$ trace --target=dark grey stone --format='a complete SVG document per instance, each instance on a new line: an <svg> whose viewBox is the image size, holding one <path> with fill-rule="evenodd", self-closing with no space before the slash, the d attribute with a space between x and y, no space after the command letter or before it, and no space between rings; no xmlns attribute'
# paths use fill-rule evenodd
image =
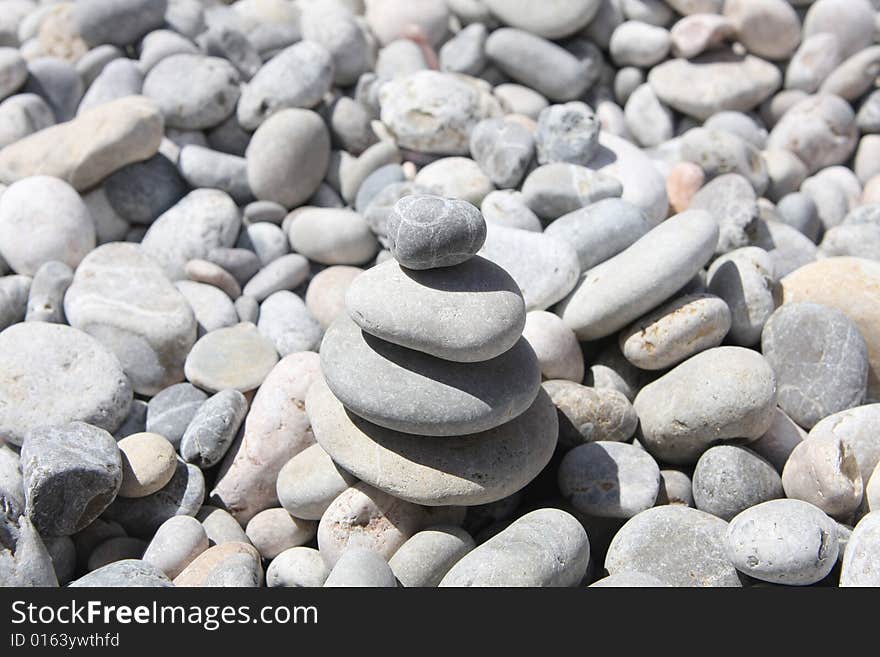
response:
<svg viewBox="0 0 880 657"><path fill-rule="evenodd" d="M202 404L208 399L208 395L191 384L185 382L172 385L159 392L149 401L146 420L146 430L163 436L177 448L189 424Z"/></svg>
<svg viewBox="0 0 880 657"><path fill-rule="evenodd" d="M188 462L207 469L219 463L234 440L247 412L248 404L243 394L236 390L224 390L215 394L201 405L190 422L180 442L180 454Z"/></svg>

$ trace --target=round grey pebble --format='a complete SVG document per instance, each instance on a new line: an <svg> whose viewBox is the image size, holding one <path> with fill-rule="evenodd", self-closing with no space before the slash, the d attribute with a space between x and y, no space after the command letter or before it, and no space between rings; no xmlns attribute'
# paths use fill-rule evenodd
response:
<svg viewBox="0 0 880 657"><path fill-rule="evenodd" d="M260 304L257 327L261 334L270 340L281 357L297 352L308 351L317 351L323 336L323 329L308 309L302 299L292 292L284 290L272 293Z"/></svg>
<svg viewBox="0 0 880 657"><path fill-rule="evenodd" d="M305 519L319 520L334 499L346 489L357 482L356 478L337 465L320 445L313 444L294 456L281 469L278 475L276 486L278 498L282 506L293 516Z"/></svg>
<svg viewBox="0 0 880 657"><path fill-rule="evenodd" d="M485 222L512 228L517 228L534 232L542 232L543 228L541 222L526 204L522 192L511 190L497 190L487 194L480 206Z"/></svg>
<svg viewBox="0 0 880 657"><path fill-rule="evenodd" d="M142 557L144 561L158 568L170 579L174 578L199 555L209 548L208 537L202 524L194 517L182 515L169 518L158 529L148 545Z"/></svg>
<svg viewBox="0 0 880 657"><path fill-rule="evenodd" d="M390 567L384 558L376 552L362 548L353 547L345 550L331 570L324 583L323 587L388 587L393 588L397 587L397 581Z"/></svg>
<svg viewBox="0 0 880 657"><path fill-rule="evenodd" d="M808 585L818 582L828 575L838 560L838 525L817 507L802 501L778 499L761 503L745 509L730 521L726 534L727 552L732 562L740 572L760 580L777 584Z"/></svg>
<svg viewBox="0 0 880 657"><path fill-rule="evenodd" d="M217 151L198 145L186 145L181 149L178 161L178 168L183 179L193 187L215 188L226 192L239 204L245 203L254 198L247 180L247 161L241 157Z"/></svg>
<svg viewBox="0 0 880 657"><path fill-rule="evenodd" d="M77 30L84 40L91 45L108 44L123 46L132 44L145 34L162 26L169 3L165 0L85 0L74 5L73 18Z"/></svg>
<svg viewBox="0 0 880 657"><path fill-rule="evenodd" d="M698 460L694 471L692 483L693 496L696 508L729 521L736 515L748 508L767 501L784 497L781 478L771 463L746 448L732 445L719 445L709 449Z"/></svg>
<svg viewBox="0 0 880 657"><path fill-rule="evenodd" d="M109 204L121 218L131 223L142 225L149 225L186 195L189 190L187 184L181 177L176 166L165 156L159 154L149 159L123 167L112 174L104 181L103 186Z"/></svg>
<svg viewBox="0 0 880 657"><path fill-rule="evenodd" d="M146 430L151 433L155 433L164 437L177 448L188 426L198 410L208 398L207 394L189 383L184 382L172 385L162 390L150 399L148 403L146 421Z"/></svg>
<svg viewBox="0 0 880 657"><path fill-rule="evenodd" d="M389 565L400 584L405 587L436 587L451 568L463 557L475 547L474 539L463 529L453 526L434 526L414 534L397 550L389 561Z"/></svg>
<svg viewBox="0 0 880 657"><path fill-rule="evenodd" d="M305 281L309 274L309 262L306 257L298 253L292 253L277 258L255 273L247 282L242 291L244 296L248 296L260 303L274 293L283 290L293 290Z"/></svg>
<svg viewBox="0 0 880 657"><path fill-rule="evenodd" d="M566 454L559 465L558 482L561 493L578 511L592 516L618 518L630 518L645 510L654 506L660 489L661 480L659 467L652 457L645 451L627 443L598 441L577 446Z"/></svg>
<svg viewBox="0 0 880 657"><path fill-rule="evenodd" d="M296 587L313 588L322 587L330 572L319 551L309 547L298 546L290 548L281 553L272 560L266 571L266 586L271 587Z"/></svg>
<svg viewBox="0 0 880 657"><path fill-rule="evenodd" d="M528 206L538 217L547 220L552 220L606 198L620 197L623 191L621 183L610 175L578 165L565 162L558 162L537 167L527 176L521 190Z"/></svg>
<svg viewBox="0 0 880 657"><path fill-rule="evenodd" d="M762 334L761 349L776 374L779 387L778 404L793 420L806 429L810 429L822 419L835 413L860 405L866 394L869 363L867 346L857 326L845 315L837 309L810 303L789 303L779 308L769 319Z"/></svg>

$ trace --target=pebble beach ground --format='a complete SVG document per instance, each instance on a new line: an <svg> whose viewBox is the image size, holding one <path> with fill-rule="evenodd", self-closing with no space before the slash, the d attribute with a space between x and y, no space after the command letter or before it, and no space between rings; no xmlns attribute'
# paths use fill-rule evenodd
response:
<svg viewBox="0 0 880 657"><path fill-rule="evenodd" d="M880 586L880 44L880 1L865 0L0 0L0 586L453 587Z"/></svg>

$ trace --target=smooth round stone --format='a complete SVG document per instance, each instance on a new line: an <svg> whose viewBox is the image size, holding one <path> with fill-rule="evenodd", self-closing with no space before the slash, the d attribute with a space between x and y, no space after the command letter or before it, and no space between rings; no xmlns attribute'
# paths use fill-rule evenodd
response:
<svg viewBox="0 0 880 657"><path fill-rule="evenodd" d="M261 334L272 342L280 356L306 351L316 351L320 344L324 331L318 322L311 314L300 297L290 291L280 291L272 294L261 304L257 326Z"/></svg>
<svg viewBox="0 0 880 657"><path fill-rule="evenodd" d="M540 382L540 372L534 352L525 340L519 340L511 349L492 359L474 363L460 363L449 361L393 344L366 334L349 317L339 317L326 332L320 351L323 373L331 390L348 409L361 417L386 428L418 435L452 436L483 431L499 426L524 412L534 401Z"/></svg>
<svg viewBox="0 0 880 657"><path fill-rule="evenodd" d="M526 86L512 83L503 83L494 87L493 93L501 102L511 109L512 113L524 116L537 120L541 111L550 105L546 98L536 91Z"/></svg>
<svg viewBox="0 0 880 657"><path fill-rule="evenodd" d="M822 227L814 201L806 194L799 192L794 192L781 197L776 206L777 213L780 217L780 221L794 228L813 241L817 241Z"/></svg>
<svg viewBox="0 0 880 657"><path fill-rule="evenodd" d="M773 265L773 270L775 281L781 279L797 269L818 259L819 253L814 243L802 233L788 225L778 221L759 219L755 224L751 232L751 241L753 245L763 249L767 252Z"/></svg>
<svg viewBox="0 0 880 657"><path fill-rule="evenodd" d="M768 362L759 353L739 347L716 347L693 356L660 378L642 388L635 400L634 407L640 419L639 440L654 457L670 463L685 464L693 463L712 444L722 440L754 440L764 434L771 424L777 396L777 387L774 373Z"/></svg>
<svg viewBox="0 0 880 657"><path fill-rule="evenodd" d="M866 259L845 257L823 259L805 266L782 279L783 303L812 302L838 309L848 316L857 326L868 347L870 363L866 401L880 400L880 305L876 292L877 287L880 283L880 263Z"/></svg>
<svg viewBox="0 0 880 657"><path fill-rule="evenodd" d="M31 276L46 262L59 261L74 269L95 246L95 232L89 211L76 191L67 182L46 176L34 176L12 184L0 197L0 253L14 272Z"/></svg>
<svg viewBox="0 0 880 657"><path fill-rule="evenodd" d="M183 378L183 362L195 340L197 327L195 318L187 301L173 286L156 263L138 245L123 243L109 243L101 246L90 253L78 267L72 284L65 295L64 310L70 324L92 335L116 354L137 393L151 395Z"/></svg>
<svg viewBox="0 0 880 657"><path fill-rule="evenodd" d="M672 59L652 68L648 75L648 80L654 91L663 103L683 113L700 120L705 120L721 110L746 111L754 109L780 87L782 76L776 67L762 59L749 55L738 57L729 51L717 51L701 55L694 59ZM719 79L726 80L724 85L716 84Z"/></svg>
<svg viewBox="0 0 880 657"><path fill-rule="evenodd" d="M475 76L479 75L486 66L487 61L484 50L488 33L485 25L481 23L473 23L464 28L442 46L438 54L441 70L449 72Z"/></svg>
<svg viewBox="0 0 880 657"><path fill-rule="evenodd" d="M348 413L322 379L309 390L306 405L316 440L339 465L359 478L397 497L428 506L483 504L501 499L519 490L535 477L549 461L555 447L558 428L555 409L546 393L540 392L529 410L507 423L482 433L444 438L429 438L404 434L379 427Z"/></svg>
<svg viewBox="0 0 880 657"><path fill-rule="evenodd" d="M577 585L586 574L590 553L590 544L582 525L571 515L559 509L547 508L530 512L467 554L453 566L440 582L440 587L480 587L503 586L532 587L569 587Z"/></svg>
<svg viewBox="0 0 880 657"><path fill-rule="evenodd" d="M389 565L398 581L405 587L436 587L451 568L463 557L475 547L474 539L464 530L459 527L442 525L426 529L415 534L397 550L389 561Z"/></svg>
<svg viewBox="0 0 880 657"><path fill-rule="evenodd" d="M308 542L314 537L317 530L317 523L309 520L304 520L294 517L282 508L262 510L247 522L246 533L248 537L264 559L273 559L289 548L298 547Z"/></svg>
<svg viewBox="0 0 880 657"><path fill-rule="evenodd" d="M248 144L246 154L248 183L255 197L260 200L277 202L289 209L302 204L317 191L327 171L330 158L330 135L320 115L305 109L286 109L277 112L261 124Z"/></svg>
<svg viewBox="0 0 880 657"><path fill-rule="evenodd" d="M159 154L149 159L123 167L109 176L104 182L104 189L108 202L116 214L127 222L142 225L149 225L183 198L189 190L185 181L180 177L176 165L164 155Z"/></svg>
<svg viewBox="0 0 880 657"><path fill-rule="evenodd" d="M241 228L240 213L232 198L223 191L211 189L196 189L189 193L152 223L143 238L141 245L145 253L158 262L167 276L172 280L186 279L185 264L192 259L205 258L214 247L232 247Z"/></svg>
<svg viewBox="0 0 880 657"><path fill-rule="evenodd" d="M392 163L380 167L368 175L358 189L355 201L355 210L363 215L379 194L389 186L406 182L406 176L402 166L396 163Z"/></svg>
<svg viewBox="0 0 880 657"><path fill-rule="evenodd" d="M497 190L489 193L483 200L480 207L484 219L487 223L492 223L511 228L517 228L534 232L542 232L543 228L541 222L526 204L521 192L510 190Z"/></svg>
<svg viewBox="0 0 880 657"><path fill-rule="evenodd" d="M694 507L692 484L691 478L686 474L678 470L660 470L661 480L659 493L654 506L669 505L681 505L690 507Z"/></svg>
<svg viewBox="0 0 880 657"><path fill-rule="evenodd" d="M665 29L637 20L629 20L617 27L612 34L609 43L610 53L615 63L619 66L636 66L646 68L650 68L665 59L671 45L670 33Z"/></svg>
<svg viewBox="0 0 880 657"><path fill-rule="evenodd" d="M816 583L828 575L836 563L838 554L838 525L817 507L798 500L778 499L761 503L744 510L731 520L726 533L727 553L731 561L740 572L760 580L777 584L806 585Z"/></svg>
<svg viewBox="0 0 880 657"><path fill-rule="evenodd" d="M852 102L857 100L873 87L874 76L872 74L880 63L880 48L872 46L853 55L844 61L827 76L820 87L820 93L833 94Z"/></svg>
<svg viewBox="0 0 880 657"><path fill-rule="evenodd" d="M779 386L779 406L798 424L808 429L827 416L859 405L865 397L869 364L867 347L856 325L844 314L836 309L811 303L794 303L784 305L770 317L762 332L761 349L776 374Z"/></svg>
<svg viewBox="0 0 880 657"><path fill-rule="evenodd" d="M334 499L346 489L357 482L356 478L335 464L325 450L319 444L313 444L297 454L286 463L279 472L276 485L278 500L287 511L298 518L319 520Z"/></svg>
<svg viewBox="0 0 880 657"><path fill-rule="evenodd" d="M10 145L34 133L51 126L55 123L53 111L45 101L38 95L29 93L19 93L8 98L0 104L0 148Z"/></svg>
<svg viewBox="0 0 880 657"><path fill-rule="evenodd" d="M211 499L226 508L244 523L260 511L277 505L276 480L283 466L294 456L314 443L304 405L306 392L319 371L319 360L317 354L306 352L285 356L266 377L256 394L246 419L242 438L231 447L221 465Z"/></svg>
<svg viewBox="0 0 880 657"><path fill-rule="evenodd" d="M280 256L254 274L243 288L243 294L261 302L276 292L284 290L294 290L307 279L309 272L309 263L306 257L297 253Z"/></svg>
<svg viewBox="0 0 880 657"><path fill-rule="evenodd" d="M503 28L492 31L486 42L486 53L491 63L515 81L556 102L572 101L578 99L597 78L596 64L588 57L582 60L557 44L519 29ZM547 75L546 71L554 71L554 76Z"/></svg>
<svg viewBox="0 0 880 657"><path fill-rule="evenodd" d="M709 448L698 460L694 471L692 485L693 497L697 508L728 521L744 510L766 501L784 497L780 476L769 462L747 449L732 445L721 445Z"/></svg>
<svg viewBox="0 0 880 657"><path fill-rule="evenodd" d="M550 397L558 411L559 427L559 439L562 444L570 446L597 441L626 441L632 437L638 425L638 418L629 401L624 395L616 390L588 387L575 382L563 380L549 380L541 386Z"/></svg>
<svg viewBox="0 0 880 657"><path fill-rule="evenodd" d="M80 588L95 587L102 588L127 587L152 588L173 587L172 583L164 573L156 567L140 559L126 559L108 564L81 577L69 584L70 588Z"/></svg>
<svg viewBox="0 0 880 657"><path fill-rule="evenodd" d="M874 10L869 0L818 0L811 4L804 19L803 32L804 39L817 33L830 33L837 37L841 47L842 56L846 57L869 46L874 40Z"/></svg>
<svg viewBox="0 0 880 657"><path fill-rule="evenodd" d="M796 199L801 197L810 198L804 194L797 194L798 190L808 174L806 167L794 154L786 150L775 149L762 151L761 156L766 166L768 178L768 185L764 195L769 199L776 202L778 211L780 203L790 196ZM803 211L799 205L794 205L790 208L796 214ZM813 216L817 212L814 205L812 210ZM802 221L794 225L807 225ZM778 212L784 216L784 211Z"/></svg>
<svg viewBox="0 0 880 657"><path fill-rule="evenodd" d="M329 91L333 83L334 69L331 53L322 45L312 40L305 40L285 48L265 63L248 83L244 85L237 109L237 117L241 126L247 130L255 130L272 115L289 108L311 108L317 105L325 94Z"/></svg>
<svg viewBox="0 0 880 657"><path fill-rule="evenodd" d="M521 336L526 317L523 299L514 280L498 266L479 256L452 267L416 271L403 268L397 262L389 260L363 273L352 282L346 295L346 308L353 321L364 331L385 341L447 360L464 363L485 361L499 356L515 345ZM396 299L393 304L386 303L388 299Z"/></svg>
<svg viewBox="0 0 880 657"><path fill-rule="evenodd" d="M184 368L187 379L194 384L211 392L229 389L245 392L258 388L278 360L278 355L272 343L259 333L256 326L250 323L241 323L234 326L219 329L205 335L194 344L187 357Z"/></svg>
<svg viewBox="0 0 880 657"><path fill-rule="evenodd" d="M641 318L620 333L619 342L622 354L635 366L647 370L660 370L676 365L697 353L720 345L731 327L731 314L727 303L721 298L711 294L700 293L676 298Z"/></svg>
<svg viewBox="0 0 880 657"><path fill-rule="evenodd" d="M348 209L323 208L308 208L297 213L288 228L288 235L292 249L313 261L329 265L357 265L365 263L374 257L379 247L378 241L361 215Z"/></svg>
<svg viewBox="0 0 880 657"><path fill-rule="evenodd" d="M331 504L321 518L317 533L318 546L325 563L332 567L347 550L354 548L367 549L379 554L384 559L389 559L400 546L422 527L424 519L422 509L417 505L391 496L360 481L341 493Z"/></svg>
<svg viewBox="0 0 880 657"><path fill-rule="evenodd" d="M875 511L864 516L856 526L848 542L843 559L840 580L840 587L875 587L880 585L880 561L877 556L880 552L880 512Z"/></svg>
<svg viewBox="0 0 880 657"><path fill-rule="evenodd" d="M41 266L37 271L28 289L24 290L20 287L18 292L9 292L13 298L20 298L22 290L27 293L27 308L24 321L44 321L54 323L63 323L65 319L63 309L63 298L73 279L73 270L65 264L57 261L49 261ZM13 280L25 279L23 277L7 277Z"/></svg>
<svg viewBox="0 0 880 657"><path fill-rule="evenodd" d="M486 233L486 225L478 209L466 201L426 195L412 195L404 198L397 202L388 216L386 229L390 252L401 266L414 270L424 270L458 265L470 259L484 244Z"/></svg>
<svg viewBox="0 0 880 657"><path fill-rule="evenodd" d="M363 183L373 172L386 165L400 162L401 156L400 150L395 142L387 138L372 145L359 156L355 157L344 151L339 151L333 158L333 171L331 175L334 180L338 179L339 197L346 203L351 204L355 203L357 193Z"/></svg>
<svg viewBox="0 0 880 657"><path fill-rule="evenodd" d="M204 504L199 510L195 517L202 524L211 545L219 545L224 543L235 542L249 543L250 541L245 533L243 526L227 510Z"/></svg>
<svg viewBox="0 0 880 657"><path fill-rule="evenodd" d="M82 421L108 431L115 431L122 423L128 413L132 398L132 387L115 355L102 344L84 332L62 324L29 322L16 324L0 333L0 432L5 440L14 445L21 445L29 430L42 425L59 425L74 421Z"/></svg>
<svg viewBox="0 0 880 657"><path fill-rule="evenodd" d="M325 580L324 587L386 588L397 588L397 582L392 571L385 558L372 550L354 547L347 549L343 552Z"/></svg>
<svg viewBox="0 0 880 657"><path fill-rule="evenodd" d="M776 306L774 294L775 283L772 263L765 252L757 247L744 247L730 252L712 263L708 277L708 288L709 292L723 299L729 308L731 320L730 330L727 336L728 342L743 346L753 346L760 341L763 327L774 311Z"/></svg>
<svg viewBox="0 0 880 657"><path fill-rule="evenodd" d="M143 73L147 73L161 61L166 58L176 54L201 54L199 48L189 39L171 30L163 29L153 31L146 35L140 43L138 67Z"/></svg>
<svg viewBox="0 0 880 657"><path fill-rule="evenodd" d="M205 483L201 469L178 459L174 475L167 485L157 492L142 498L129 498L117 497L104 513L104 518L115 521L124 528L128 534L142 538L150 538L165 521L172 517L179 515L194 516L201 506L205 496Z"/></svg>
<svg viewBox="0 0 880 657"><path fill-rule="evenodd" d="M236 244L237 248L245 248L256 253L262 265L266 265L290 252L288 240L282 228L269 222L258 222L244 225Z"/></svg>
<svg viewBox="0 0 880 657"><path fill-rule="evenodd" d="M195 259L188 262L185 267L186 274L193 281L210 285L220 290L232 300L237 299L241 294L241 289L239 284L232 274L213 262L207 260Z"/></svg>
<svg viewBox="0 0 880 657"><path fill-rule="evenodd" d="M118 493L121 497L137 498L152 494L165 486L172 478L176 469L177 461L174 446L161 435L146 432L129 435L118 442L118 446L121 453L123 473L122 483Z"/></svg>
<svg viewBox="0 0 880 657"><path fill-rule="evenodd" d="M782 481L786 496L813 504L832 517L843 520L848 518L859 506L863 493L863 483L856 456L846 442L835 436L810 435L793 449L782 472Z"/></svg>
<svg viewBox="0 0 880 657"><path fill-rule="evenodd" d="M502 119L484 119L473 128L470 139L470 153L480 168L489 178L491 182L501 188L514 188L519 185L533 158L535 148L532 133L525 127L514 121Z"/></svg>
<svg viewBox="0 0 880 657"><path fill-rule="evenodd" d="M319 551L308 547L293 547L282 552L272 560L266 571L266 586L271 587L296 587L313 588L322 587L330 572Z"/></svg>
<svg viewBox="0 0 880 657"><path fill-rule="evenodd" d="M232 443L247 413L247 399L237 390L225 389L206 400L195 413L181 440L179 451L184 460L206 470L220 462Z"/></svg>
<svg viewBox="0 0 880 657"><path fill-rule="evenodd" d="M144 561L158 568L168 577L172 579L176 577L197 557L209 548L209 543L207 535L201 523L195 518L188 516L175 516L167 520L160 526L144 552L142 557Z"/></svg>
<svg viewBox="0 0 880 657"><path fill-rule="evenodd" d="M26 504L25 513L40 533L47 536L68 536L85 528L112 502L120 487L123 477L121 457L115 441L107 431L83 422L37 427L28 432L21 449L21 468Z"/></svg>
<svg viewBox="0 0 880 657"><path fill-rule="evenodd" d="M400 147L423 153L443 155L467 155L469 151L470 135L475 126L484 119L502 117L502 107L491 93L491 87L479 79L431 70L425 70L397 77L383 85L378 92L382 123L395 138Z"/></svg>
<svg viewBox="0 0 880 657"><path fill-rule="evenodd" d="M724 4L724 15L733 22L740 42L752 54L772 60L784 60L791 56L801 40L801 29L799 17L791 5L783 0L733 0Z"/></svg>
<svg viewBox="0 0 880 657"><path fill-rule="evenodd" d="M635 571L655 577L671 586L682 587L740 587L741 583L735 568L726 555L725 533L728 523L707 513L679 505L665 505L646 510L626 522L611 541L605 561L605 568L612 575Z"/></svg>
<svg viewBox="0 0 880 657"><path fill-rule="evenodd" d="M842 439L852 451L857 459L863 483L867 483L871 477L872 471L880 460L880 442L875 429L880 418L880 404L874 403L850 409L828 416L815 425L810 432L810 437L821 437L825 438L834 437Z"/></svg>
<svg viewBox="0 0 880 657"><path fill-rule="evenodd" d="M331 112L328 123L335 141L341 145L344 150L354 155L360 155L379 140L371 126L372 117L364 105L346 96L340 96L332 106Z"/></svg>
<svg viewBox="0 0 880 657"><path fill-rule="evenodd" d="M208 395L189 383L179 383L168 387L156 394L148 403L146 422L146 428L148 432L163 436L176 447L179 443L187 427L200 406L207 400Z"/></svg>
<svg viewBox="0 0 880 657"><path fill-rule="evenodd" d="M339 265L327 267L315 275L309 283L305 298L306 305L310 312L319 322L324 329L328 328L339 315L346 312L345 303L347 291L355 279L362 274L364 270L357 267Z"/></svg>
<svg viewBox="0 0 880 657"><path fill-rule="evenodd" d="M198 325L198 335L200 336L219 328L231 326L239 322L233 303L225 293L217 288L206 284L189 281L176 281L173 286L182 294L191 308Z"/></svg>
<svg viewBox="0 0 880 657"><path fill-rule="evenodd" d="M141 559L148 542L143 540L129 537L115 537L102 543L89 555L87 567L90 571L95 570L111 563L127 559Z"/></svg>
<svg viewBox="0 0 880 657"><path fill-rule="evenodd" d="M577 251L581 271L586 271L623 251L650 231L652 224L640 208L622 199L608 198L596 202L562 216L551 223L545 230L546 234L573 245Z"/></svg>
<svg viewBox="0 0 880 657"><path fill-rule="evenodd" d="M602 441L596 441L577 446L566 454L559 465L558 482L560 491L576 510L592 516L618 518L630 518L654 505L660 489L661 480L659 467L652 457L642 449L626 443Z"/></svg>
<svg viewBox="0 0 880 657"><path fill-rule="evenodd" d="M621 183L611 176L579 165L561 162L539 166L529 174L523 184L522 190L527 206L539 217L546 220L552 220L606 198L620 197L623 190Z"/></svg>
<svg viewBox="0 0 880 657"><path fill-rule="evenodd" d="M261 586L263 582L263 572L259 552L250 543L236 542L230 542L213 546L197 557L173 580L176 587L203 587L212 586L253 588Z"/></svg>
<svg viewBox="0 0 880 657"><path fill-rule="evenodd" d="M413 40L403 38L393 41L379 50L376 60L374 73L366 75L375 75L377 79L370 81L374 88L369 91L371 104L378 104L378 91L384 81L429 69L425 50Z"/></svg>
<svg viewBox="0 0 880 657"><path fill-rule="evenodd" d="M643 72L637 67L628 66L622 68L615 73L614 84L614 98L622 105L626 104L634 91L645 82L645 77Z"/></svg>
<svg viewBox="0 0 880 657"><path fill-rule="evenodd" d="M447 33L450 11L443 0L417 0L407 3L401 3L394 0L370 0L366 7L365 18L371 30L381 44L385 45L405 36L413 24L422 34L421 39L431 46L439 45Z"/></svg>
<svg viewBox="0 0 880 657"><path fill-rule="evenodd" d="M364 217L373 232L380 237L384 237L387 233L387 218L397 201L406 196L416 194L435 194L437 190L407 180L388 184L374 196L363 212ZM380 167L376 172L380 172L385 167Z"/></svg>
<svg viewBox="0 0 880 657"><path fill-rule="evenodd" d="M769 135L767 147L773 149L783 149L791 151L805 164L810 174L814 173L825 167L845 163L856 149L858 132L853 111L847 102L837 96L825 94L808 97L796 104L784 114Z"/></svg>
<svg viewBox="0 0 880 657"><path fill-rule="evenodd" d="M641 84L628 96L624 110L625 125L638 144L645 147L654 147L664 143L674 136L673 115L659 100L649 84Z"/></svg>
<svg viewBox="0 0 880 657"><path fill-rule="evenodd" d="M654 576L634 571L625 571L614 575L610 575L596 581L589 585L592 588L650 588L667 587L667 584Z"/></svg>
<svg viewBox="0 0 880 657"><path fill-rule="evenodd" d="M579 284L560 305L557 312L581 340L593 340L610 335L664 301L691 279L711 257L718 239L718 226L709 214L701 211L688 211L667 220L649 232L624 251L584 273Z"/></svg>
<svg viewBox="0 0 880 657"><path fill-rule="evenodd" d="M486 0L484 3L494 16L506 24L548 39L556 39L571 35L588 25L600 9L601 2L597 0L555 0L538 6L526 0Z"/></svg>
<svg viewBox="0 0 880 657"><path fill-rule="evenodd" d="M583 380L585 370L584 357L576 337L557 315L544 311L535 310L526 314L522 336L527 340L537 356L542 375L545 379L563 379L578 383Z"/></svg>
<svg viewBox="0 0 880 657"><path fill-rule="evenodd" d="M149 71L144 80L143 94L157 102L163 114L166 126L186 130L200 130L216 126L228 118L234 110L240 94L238 71L224 59L184 53L164 58Z"/></svg>
<svg viewBox="0 0 880 657"><path fill-rule="evenodd" d="M527 311L545 309L564 298L576 284L580 269L577 254L574 248L565 242L547 235L493 224L487 226L487 239L478 255L496 264L509 273L521 290Z"/></svg>
<svg viewBox="0 0 880 657"><path fill-rule="evenodd" d="M494 190L494 186L488 175L481 169L477 162L465 157L446 157L435 161L422 168L414 179L414 184L426 189L439 196L454 199L459 199L478 207L489 193Z"/></svg>

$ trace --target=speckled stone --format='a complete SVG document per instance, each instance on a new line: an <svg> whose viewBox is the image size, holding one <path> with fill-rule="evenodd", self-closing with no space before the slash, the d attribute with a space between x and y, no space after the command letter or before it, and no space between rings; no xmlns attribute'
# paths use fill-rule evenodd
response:
<svg viewBox="0 0 880 657"><path fill-rule="evenodd" d="M486 173L493 184L501 188L514 188L519 185L535 154L535 143L531 131L515 121L500 119L483 119L472 129L470 139L470 153L482 170Z"/></svg>
<svg viewBox="0 0 880 657"><path fill-rule="evenodd" d="M558 162L537 167L527 176L521 189L527 205L539 218L552 220L606 198L620 197L623 192L623 188L620 182L610 175L578 165L565 162Z"/></svg>
<svg viewBox="0 0 880 657"><path fill-rule="evenodd" d="M330 570L324 562L318 550L308 547L293 547L283 552L273 559L266 570L266 586L271 587L322 587L329 574Z"/></svg>
<svg viewBox="0 0 880 657"><path fill-rule="evenodd" d="M558 380L550 380L541 385L550 397L558 411L560 444L569 446L598 441L626 441L632 437L638 424L638 418L630 403L623 394L615 390L588 387L572 381Z"/></svg>
<svg viewBox="0 0 880 657"><path fill-rule="evenodd" d="M442 525L428 528L415 534L398 549L389 561L389 565L398 581L405 587L436 587L451 568L463 557L475 547L474 539L464 530L459 527Z"/></svg>
<svg viewBox="0 0 880 657"><path fill-rule="evenodd" d="M842 520L848 518L861 502L863 493L863 483L856 457L846 442L835 436L810 436L793 449L782 472L782 483L787 497L805 501L817 506L830 516Z"/></svg>
<svg viewBox="0 0 880 657"><path fill-rule="evenodd" d="M232 443L243 421L248 409L247 401L243 394L237 390L225 389L207 399L198 409L189 424L180 442L180 453L183 459L204 469L212 467L221 461Z"/></svg>
<svg viewBox="0 0 880 657"><path fill-rule="evenodd" d="M736 515L748 508L767 501L784 497L780 476L769 462L748 449L733 445L719 445L710 448L698 460L694 471L692 485L694 501L698 509L729 521Z"/></svg>
<svg viewBox="0 0 880 657"><path fill-rule="evenodd" d="M160 588L174 586L168 577L157 567L140 559L127 559L106 565L83 576L68 585L73 588L96 587L100 588L129 587Z"/></svg>
<svg viewBox="0 0 880 657"><path fill-rule="evenodd" d="M176 447L179 443L187 427L198 409L209 396L189 383L178 383L164 389L155 395L148 404L146 420L146 427L147 431L163 436Z"/></svg>

